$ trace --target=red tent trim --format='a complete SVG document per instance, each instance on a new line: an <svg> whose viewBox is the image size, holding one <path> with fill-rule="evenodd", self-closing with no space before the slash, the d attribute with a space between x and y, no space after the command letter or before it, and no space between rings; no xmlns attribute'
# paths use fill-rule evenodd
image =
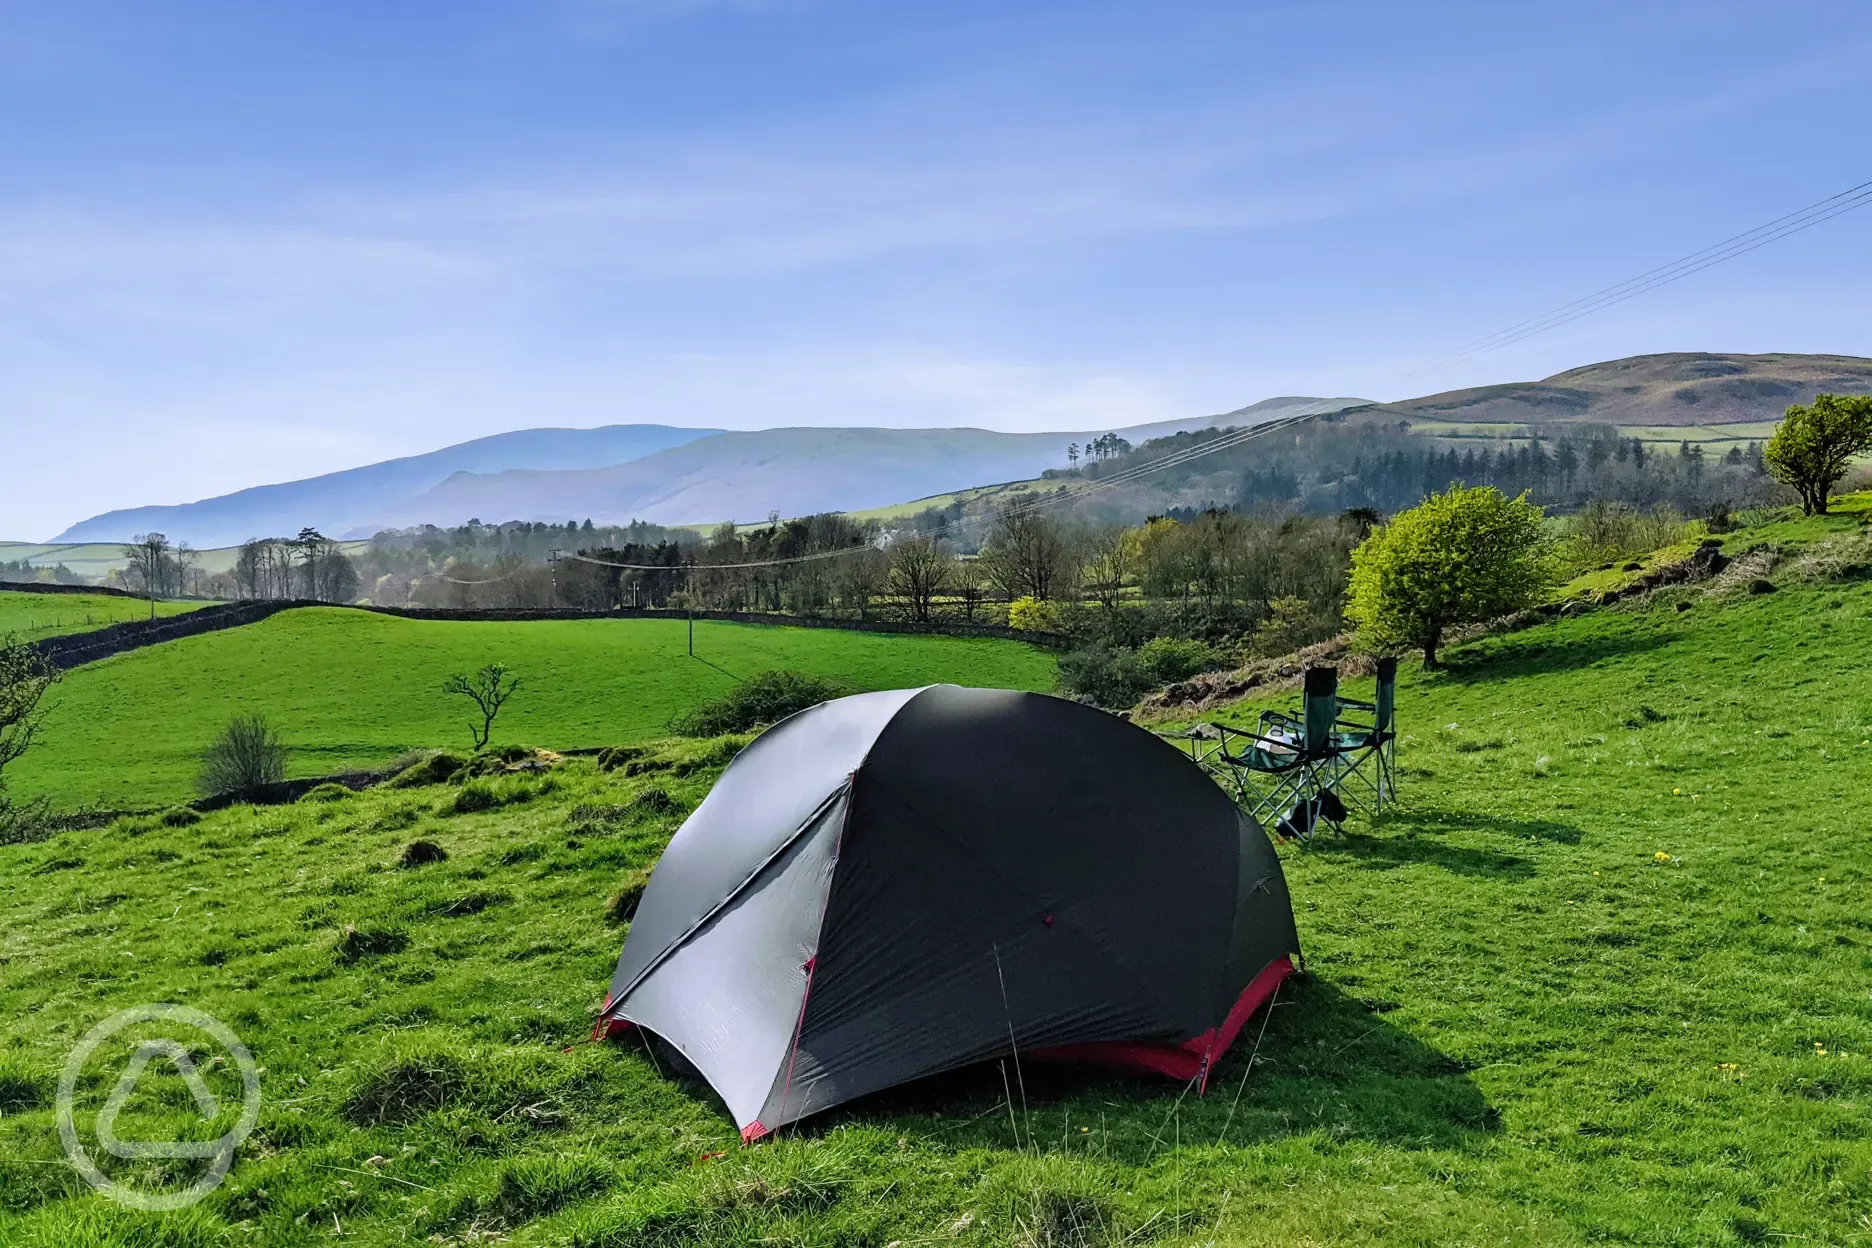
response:
<svg viewBox="0 0 1872 1248"><path fill-rule="evenodd" d="M1260 972L1237 999L1221 1025L1180 1044L1144 1041L1096 1042L1059 1046L1037 1050L1031 1055L1038 1059L1106 1065L1123 1069L1164 1075L1185 1082L1200 1079L1199 1093L1206 1087L1207 1076L1232 1044L1247 1021L1272 996L1282 981L1296 969L1290 957L1283 954Z"/></svg>

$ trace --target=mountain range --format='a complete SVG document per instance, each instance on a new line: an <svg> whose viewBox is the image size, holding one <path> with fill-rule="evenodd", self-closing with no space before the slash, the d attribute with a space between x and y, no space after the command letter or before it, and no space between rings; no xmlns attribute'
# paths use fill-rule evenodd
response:
<svg viewBox="0 0 1872 1248"><path fill-rule="evenodd" d="M78 523L53 541L115 543L152 530L206 549L311 526L334 536L365 536L386 528L483 520L584 520L615 524L640 519L670 525L762 520L772 511L789 516L829 510L857 511L991 483L1024 480L1065 464L1068 444L1087 442L1105 430L1015 434L978 429L788 428L740 432L658 425L621 425L590 429L530 429L481 438L432 452L296 481L254 487L198 502L117 510ZM1815 392L1872 393L1872 359L1831 355L1674 353L1632 357L1569 370L1540 381L1469 388L1384 404L1353 398L1280 397L1224 413L1111 430L1132 443L1205 427L1247 426L1301 413L1369 409L1422 422L1469 422L1517 426L1586 422L1620 425L1699 425L1774 420L1789 403L1809 401Z"/></svg>

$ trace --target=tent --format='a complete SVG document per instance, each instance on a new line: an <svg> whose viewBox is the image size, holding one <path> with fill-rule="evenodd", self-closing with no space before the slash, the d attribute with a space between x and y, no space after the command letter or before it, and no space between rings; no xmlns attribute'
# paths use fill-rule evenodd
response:
<svg viewBox="0 0 1872 1248"><path fill-rule="evenodd" d="M601 1036L641 1027L674 1048L718 1091L748 1141L818 1111L915 1078L1007 1055L1105 1062L1202 1083L1241 1027L1295 965L1299 947L1284 875L1267 837L1195 763L1149 732L1099 710L1043 694L938 686L838 698L784 720L743 750L674 837L645 888L597 1028Z"/></svg>

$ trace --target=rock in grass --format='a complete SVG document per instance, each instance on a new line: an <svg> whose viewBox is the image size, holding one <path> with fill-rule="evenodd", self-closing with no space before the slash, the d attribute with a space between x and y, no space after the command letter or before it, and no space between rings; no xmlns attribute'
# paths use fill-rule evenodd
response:
<svg viewBox="0 0 1872 1248"><path fill-rule="evenodd" d="M413 868L446 861L448 857L446 850L435 842L425 839L418 839L406 846L401 854L400 865L404 868Z"/></svg>

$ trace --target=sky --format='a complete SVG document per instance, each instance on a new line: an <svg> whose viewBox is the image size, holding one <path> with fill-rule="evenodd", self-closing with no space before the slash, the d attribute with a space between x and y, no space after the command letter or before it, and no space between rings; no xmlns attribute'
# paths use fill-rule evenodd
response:
<svg viewBox="0 0 1872 1248"><path fill-rule="evenodd" d="M1872 352L1872 208L1506 349L1427 369L1442 352L1872 178L1872 6L1861 2L1273 3L753 0L503 0L497 3L0 3L0 538L41 539L106 508L184 501L413 453L508 429L643 422L737 428L808 424L1086 429L1213 413L1281 394L1397 399L1662 350Z"/></svg>

